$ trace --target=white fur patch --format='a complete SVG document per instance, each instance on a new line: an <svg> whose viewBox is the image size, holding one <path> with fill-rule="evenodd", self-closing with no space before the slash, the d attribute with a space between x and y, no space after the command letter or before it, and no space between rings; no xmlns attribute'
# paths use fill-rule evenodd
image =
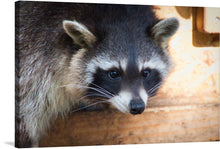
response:
<svg viewBox="0 0 220 149"><path fill-rule="evenodd" d="M104 58L100 58L98 59L94 59L89 63L87 67L87 71L90 72L95 73L96 69L96 68L100 68L104 70L109 70L111 68L116 67L114 68L119 68L119 63L115 61L110 61L112 60Z"/></svg>
<svg viewBox="0 0 220 149"><path fill-rule="evenodd" d="M126 71L127 64L127 60L125 59L124 59L120 61L120 65L124 72Z"/></svg>
<svg viewBox="0 0 220 149"><path fill-rule="evenodd" d="M116 96L109 100L112 104L114 106L120 111L124 113L129 113L130 111L129 106L130 102L132 99L132 95L131 93L126 91L121 91L123 92L120 92L118 96Z"/></svg>
<svg viewBox="0 0 220 149"><path fill-rule="evenodd" d="M145 105L147 105L148 97L148 95L146 91L144 90L146 89L141 88L139 92L139 94L142 100L144 101Z"/></svg>

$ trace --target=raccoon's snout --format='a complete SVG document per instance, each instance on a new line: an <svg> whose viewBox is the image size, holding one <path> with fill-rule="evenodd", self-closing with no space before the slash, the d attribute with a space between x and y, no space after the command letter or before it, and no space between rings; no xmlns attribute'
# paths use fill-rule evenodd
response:
<svg viewBox="0 0 220 149"><path fill-rule="evenodd" d="M132 99L130 102L130 113L134 115L139 114L140 114L144 111L145 107L145 103L140 99Z"/></svg>

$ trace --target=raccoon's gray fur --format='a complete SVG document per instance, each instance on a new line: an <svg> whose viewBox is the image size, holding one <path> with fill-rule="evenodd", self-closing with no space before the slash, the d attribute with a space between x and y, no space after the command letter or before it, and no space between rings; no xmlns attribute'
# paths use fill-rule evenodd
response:
<svg viewBox="0 0 220 149"><path fill-rule="evenodd" d="M63 116L68 112L81 100L91 101L94 99L106 100L124 113L139 114L143 111L146 105L148 97L153 96L170 69L171 65L171 61L166 50L168 40L176 31L178 27L178 22L176 18L171 18L164 20L160 20L155 17L151 6L111 5L60 3L36 2L17 2L16 5L16 105L16 147L38 146L39 141L49 126L59 115Z"/></svg>

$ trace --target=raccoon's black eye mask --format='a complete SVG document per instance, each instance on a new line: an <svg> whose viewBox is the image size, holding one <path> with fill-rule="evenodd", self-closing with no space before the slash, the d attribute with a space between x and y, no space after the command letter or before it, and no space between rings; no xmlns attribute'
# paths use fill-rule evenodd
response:
<svg viewBox="0 0 220 149"><path fill-rule="evenodd" d="M99 89L104 90L112 94L117 94L120 90L121 85L121 81L123 73L120 70L116 69L111 69L107 71L100 68L99 67L96 71L95 75L94 73L93 76L94 80L93 81L90 85L90 87L96 88ZM93 93L97 94L97 91L93 90L88 90L88 93Z"/></svg>
<svg viewBox="0 0 220 149"><path fill-rule="evenodd" d="M122 74L119 70L115 69L114 69L107 71L107 73L108 77L112 80L120 80L122 76ZM141 74L144 79L148 79L150 77L151 73L151 69L149 68L147 68L141 71Z"/></svg>
<svg viewBox="0 0 220 149"><path fill-rule="evenodd" d="M148 93L149 96L154 96L156 93L161 84L162 80L162 77L160 73L157 69L148 69L148 68L144 70L143 69L142 74L144 79L143 80L143 84L145 89Z"/></svg>

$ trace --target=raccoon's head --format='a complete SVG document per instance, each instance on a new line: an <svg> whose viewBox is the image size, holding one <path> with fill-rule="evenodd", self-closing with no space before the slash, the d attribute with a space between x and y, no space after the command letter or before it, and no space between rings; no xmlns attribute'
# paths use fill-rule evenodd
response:
<svg viewBox="0 0 220 149"><path fill-rule="evenodd" d="M66 32L73 39L75 43L82 47L73 57L78 59L77 66L80 70L81 79L86 89L86 97L108 101L119 110L124 113L141 114L144 110L146 106L148 98L154 95L160 86L164 78L170 70L171 64L168 53L166 49L168 40L176 31L179 25L177 18L170 18L157 22L150 30L150 34L146 34L146 29L144 26L143 28L119 24L117 25L107 26L108 30L105 30L105 35L103 39L99 39L84 25L76 21L64 21L63 25Z"/></svg>

